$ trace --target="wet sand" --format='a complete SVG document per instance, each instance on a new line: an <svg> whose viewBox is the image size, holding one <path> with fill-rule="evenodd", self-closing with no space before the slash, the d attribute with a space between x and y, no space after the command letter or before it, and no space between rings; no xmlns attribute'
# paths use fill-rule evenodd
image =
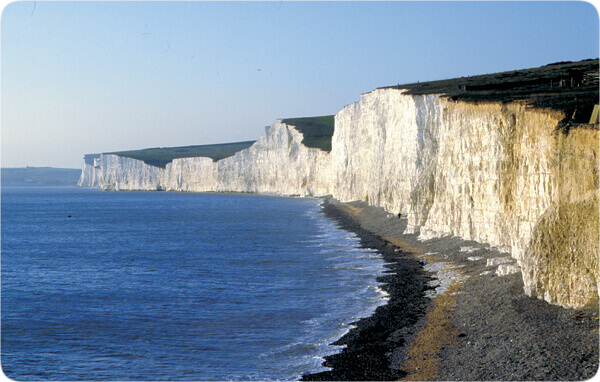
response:
<svg viewBox="0 0 600 382"><path fill-rule="evenodd" d="M389 303L378 308L372 316L356 322L356 327L335 344L347 346L341 353L327 357L323 364L333 370L303 376L304 380L585 380L593 377L598 369L598 304L578 310L557 307L525 295L520 273L516 264L502 249L449 236L421 241L415 235L401 234L407 225L405 220L362 202L341 203L329 198L324 204L324 213L340 222L343 228L357 233L363 246L378 249L388 264L388 271L379 280L390 297Z"/></svg>

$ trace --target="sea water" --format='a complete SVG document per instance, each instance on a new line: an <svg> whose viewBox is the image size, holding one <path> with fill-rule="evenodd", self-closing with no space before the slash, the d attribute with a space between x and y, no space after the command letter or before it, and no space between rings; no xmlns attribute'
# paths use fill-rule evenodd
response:
<svg viewBox="0 0 600 382"><path fill-rule="evenodd" d="M321 357L341 351L339 347L329 345L348 331L352 322L369 315L387 300L375 280L386 268L378 252L360 247L358 238L324 216L318 199L277 197L242 194L142 192L110 192L73 188L3 188L1 202L1 362L4 373L15 380L295 380L305 373L324 370Z"/></svg>

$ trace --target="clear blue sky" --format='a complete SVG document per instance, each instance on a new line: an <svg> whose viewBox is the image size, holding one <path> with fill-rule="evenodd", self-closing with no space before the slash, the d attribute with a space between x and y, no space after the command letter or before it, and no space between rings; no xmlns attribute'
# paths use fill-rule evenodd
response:
<svg viewBox="0 0 600 382"><path fill-rule="evenodd" d="M598 57L599 37L598 15L594 6L585 2L162 2L37 2L12 2L4 8L1 21L1 143L3 167L40 166L80 168L83 154L150 147L218 143L256 139L278 118L335 114L344 106L359 99L360 94L382 86L535 67L554 62Z"/></svg>

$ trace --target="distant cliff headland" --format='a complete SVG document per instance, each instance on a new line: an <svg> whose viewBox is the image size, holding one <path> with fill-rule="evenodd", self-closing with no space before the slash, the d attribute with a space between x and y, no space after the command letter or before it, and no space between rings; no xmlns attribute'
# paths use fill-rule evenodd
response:
<svg viewBox="0 0 600 382"><path fill-rule="evenodd" d="M599 200L598 59L576 62L560 62L541 67L493 74L379 88L362 95L360 101L346 106L334 116L282 119L270 126L256 142L151 149L86 155L79 186L116 190L227 191L319 196L332 195L342 202L361 200L382 208L406 221L406 233L418 233L422 239L451 235L508 249L521 270L526 294L566 307L580 307L597 300L599 276L598 256Z"/></svg>

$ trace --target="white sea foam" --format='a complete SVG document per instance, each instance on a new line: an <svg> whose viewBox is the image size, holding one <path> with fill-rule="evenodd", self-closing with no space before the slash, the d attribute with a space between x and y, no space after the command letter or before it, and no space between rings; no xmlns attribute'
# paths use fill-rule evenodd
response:
<svg viewBox="0 0 600 382"><path fill-rule="evenodd" d="M303 244L323 257L324 261L321 269L326 271L325 276L329 277L344 288L344 293L337 298L327 302L329 308L326 313L302 321L302 329L294 342L277 348L267 354L261 356L266 362L273 357L286 357L290 373L285 379L299 379L303 374L330 370L322 365L324 357L341 352L345 346L331 345L355 328L351 323L372 315L378 307L386 304L391 296L381 288L383 284L376 281L377 277L388 271L381 254L375 249L361 247L361 240L356 234L345 230L330 220L320 220L318 215L316 219L318 232L303 240ZM329 271L334 272L328 275Z"/></svg>
<svg viewBox="0 0 600 382"><path fill-rule="evenodd" d="M390 297L389 293L382 289L378 286L375 286L375 290L380 294L380 299L385 299L387 304L387 300L388 302Z"/></svg>

